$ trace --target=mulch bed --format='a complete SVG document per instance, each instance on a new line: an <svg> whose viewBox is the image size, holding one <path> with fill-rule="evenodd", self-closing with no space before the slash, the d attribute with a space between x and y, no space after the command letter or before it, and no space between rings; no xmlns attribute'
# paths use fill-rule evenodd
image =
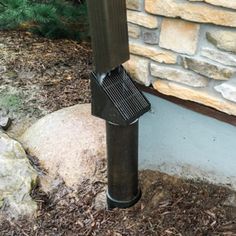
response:
<svg viewBox="0 0 236 236"><path fill-rule="evenodd" d="M13 235L53 235L57 236L62 235L80 236L93 235L109 236L138 235L146 236L155 235L197 236L204 235L236 235L236 225L234 221L236 214L236 209L232 207L228 208L223 204L230 193L229 189L201 182L197 182L181 180L158 172L150 171L141 171L140 176L143 193L142 199L133 207L129 209L99 210L95 210L94 200L97 194L104 190L104 184L97 182L93 183L86 181L79 187L76 193L62 185L55 191L50 194L43 193L39 188L35 190L32 195L39 205L39 209L36 220L31 221L23 219L18 221L6 220L0 225L0 235L8 236Z"/></svg>
<svg viewBox="0 0 236 236"><path fill-rule="evenodd" d="M43 192L39 186L32 192L32 196L38 203L39 208L36 218L31 220L27 219L13 220L4 219L0 226L0 235L4 236L39 235L43 236L78 235L84 236L89 235L113 236L134 235L146 236L155 235L167 236L172 235L181 236L236 235L236 203L226 204L228 197L236 195L226 187L217 186L202 182L197 182L175 178L162 173L151 171L141 171L140 179L143 195L141 200L132 208L123 210L117 209L110 211L105 209L97 210L94 199L103 191L106 185L102 182L95 182L85 181L79 186L78 191L73 191L62 184L55 190L49 193ZM7 70L17 74L0 80L0 89L14 88L24 92L25 96L23 107L28 114L38 117L61 108L81 103L90 102L90 93L89 76L92 67L91 52L90 46L85 43L80 44L69 40L51 40L40 38L24 32L0 32L0 65L6 66ZM39 109L40 113L35 113L34 109ZM13 112L21 112L17 110Z"/></svg>
<svg viewBox="0 0 236 236"><path fill-rule="evenodd" d="M0 65L6 66L8 72L17 74L15 76L5 79L0 79L0 87L12 87L22 91L26 95L25 102L22 106L27 111L34 116L32 109L33 108L42 110L42 114L48 113L59 109L81 103L88 103L91 99L89 78L92 67L92 55L90 45L86 43L80 44L71 40L51 40L38 37L26 32L0 32Z"/></svg>

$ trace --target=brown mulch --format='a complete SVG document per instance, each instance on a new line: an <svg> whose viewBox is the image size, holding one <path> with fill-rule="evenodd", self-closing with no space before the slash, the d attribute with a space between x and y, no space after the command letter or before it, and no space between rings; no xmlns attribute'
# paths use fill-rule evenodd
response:
<svg viewBox="0 0 236 236"><path fill-rule="evenodd" d="M133 207L129 209L99 210L95 210L94 200L97 194L103 190L104 184L98 182L92 183L88 181L83 183L79 188L77 193L73 192L62 184L57 190L50 194L46 194L38 189L34 190L33 197L39 203L39 210L36 219L32 221L26 220L15 221L11 220L5 220L0 226L0 235L8 236L13 235L38 235L42 236L51 235L57 236L62 235L78 235L84 236L88 235L115 236L138 235L142 236L159 235L163 236L176 235L190 236L211 235L236 235L236 224L234 220L236 215L236 209L232 207L228 208L223 205L230 193L229 189L201 182L197 182L181 180L158 172L150 171L142 171L140 174L141 184L143 195L140 201Z"/></svg>
<svg viewBox="0 0 236 236"><path fill-rule="evenodd" d="M57 189L50 193L43 193L39 185L32 193L32 197L37 201L39 208L36 218L32 220L22 219L17 221L5 219L0 223L0 236L36 236L49 236L72 235L91 236L95 235L108 236L138 235L143 236L158 235L165 236L174 235L183 236L236 235L236 203L226 204L228 197L236 195L226 187L217 186L202 182L186 181L157 172L149 171L143 171L139 174L143 194L142 198L134 207L125 210L117 209L110 211L105 209L97 210L94 201L97 195L103 191L105 184L101 182L94 182L84 181L76 193L62 184ZM91 71L91 50L89 45L85 43L80 44L69 40L51 40L40 38L24 32L0 32L0 65L6 66L8 71L15 72L14 78L0 79L0 92L12 87L21 91L25 97L21 108L28 114L38 117L61 108L90 101L90 94L89 75ZM35 109L39 109L39 113L35 114Z"/></svg>
<svg viewBox="0 0 236 236"><path fill-rule="evenodd" d="M51 40L38 37L26 32L0 32L0 65L6 66L8 71L17 73L14 78L4 79L0 79L0 87L9 86L14 87L28 95L23 106L29 108L29 113L32 108L39 108L47 113L69 106L81 103L86 103L90 102L90 88L89 77L92 67L91 49L89 44L85 43L80 43L70 40Z"/></svg>

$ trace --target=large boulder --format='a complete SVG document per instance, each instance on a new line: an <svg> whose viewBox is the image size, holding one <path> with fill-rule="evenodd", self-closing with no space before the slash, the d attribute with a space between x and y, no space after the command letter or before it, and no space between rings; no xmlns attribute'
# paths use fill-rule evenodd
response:
<svg viewBox="0 0 236 236"><path fill-rule="evenodd" d="M30 195L31 189L35 184L37 179L37 172L32 168L24 150L20 144L16 141L10 138L4 133L0 131L0 215L6 215L12 218L17 218L21 216L32 216L35 212L37 208L37 204L32 199Z"/></svg>
<svg viewBox="0 0 236 236"><path fill-rule="evenodd" d="M37 157L42 167L46 169L50 177L57 177L58 175L64 180L66 185L76 189L77 187L83 180L88 179L92 180L96 178L96 173L105 159L106 154L105 151L105 123L103 120L96 118L91 115L91 104L80 104L54 112L42 118L29 128L22 136L20 140L29 154Z"/></svg>

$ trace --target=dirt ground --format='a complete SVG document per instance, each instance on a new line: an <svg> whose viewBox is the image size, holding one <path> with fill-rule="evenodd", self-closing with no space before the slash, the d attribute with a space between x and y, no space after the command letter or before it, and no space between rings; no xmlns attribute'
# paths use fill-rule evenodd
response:
<svg viewBox="0 0 236 236"><path fill-rule="evenodd" d="M0 225L0 236L26 235L31 236L37 235L44 236L76 235L87 236L93 235L110 236L136 235L145 236L156 235L165 236L174 235L183 236L236 235L236 194L226 187L212 185L207 183L188 180L183 180L161 173L147 170L140 172L140 183L143 194L141 200L132 208L123 210L117 209L112 211L96 208L95 199L106 187L106 175L104 171L104 181L98 182L84 181L77 191L73 191L62 183L49 194L42 191L40 185L32 191L32 197L37 201L39 208L35 219L26 219L14 220L4 219ZM92 67L91 50L88 44L80 44L67 40L58 40L54 41L36 37L28 33L18 32L0 32L0 115L8 116L14 120L11 129L18 129L18 125L28 120L32 122L44 115L61 108L90 101L89 75Z"/></svg>

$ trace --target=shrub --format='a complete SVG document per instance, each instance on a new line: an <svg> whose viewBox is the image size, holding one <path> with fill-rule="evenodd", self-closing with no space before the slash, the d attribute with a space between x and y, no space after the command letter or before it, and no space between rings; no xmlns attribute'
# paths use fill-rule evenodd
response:
<svg viewBox="0 0 236 236"><path fill-rule="evenodd" d="M62 0L43 0L39 1L35 0L0 0L0 30L18 29L29 30L42 36L50 38L68 38L72 39L79 40L88 36L87 11L85 4L79 4L75 5L69 2Z"/></svg>

